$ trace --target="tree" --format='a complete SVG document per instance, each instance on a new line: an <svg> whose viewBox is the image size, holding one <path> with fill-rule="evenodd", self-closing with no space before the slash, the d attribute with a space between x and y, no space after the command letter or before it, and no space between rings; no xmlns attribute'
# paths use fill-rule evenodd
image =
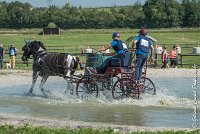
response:
<svg viewBox="0 0 200 134"><path fill-rule="evenodd" d="M0 2L0 27L3 28L8 27L7 22L6 23L8 16L7 12L7 8L8 4L5 2Z"/></svg>
<svg viewBox="0 0 200 134"><path fill-rule="evenodd" d="M182 4L184 8L183 24L184 27L188 26L191 27L196 27L200 26L200 1L198 0L183 0Z"/></svg>
<svg viewBox="0 0 200 134"><path fill-rule="evenodd" d="M124 22L126 27L131 28L139 28L144 25L144 21L145 17L143 10L142 12L143 7L142 9L142 4L138 2L128 8L126 9L125 16L125 20Z"/></svg>
<svg viewBox="0 0 200 134"><path fill-rule="evenodd" d="M180 6L179 5L176 0L165 0L164 2L165 6L164 10L165 8L166 17L167 15L165 22L166 23L165 27L176 27L181 25L181 22L182 18L180 16L181 13L180 13L182 10Z"/></svg>
<svg viewBox="0 0 200 134"><path fill-rule="evenodd" d="M139 1L131 6L127 6L121 7L114 6L110 8L91 8L73 7L70 3L66 3L62 8L57 7L54 5L47 7L36 8L32 7L29 3L22 3L18 1L13 2L9 3L4 2L0 2L0 27L5 28L40 28L45 27L51 22L55 23L58 27L66 29L77 28L135 28L139 28L143 26L150 28L160 28L177 27L181 26L186 27L196 27L200 26L200 0L182 0L182 4L177 0L146 0L143 6Z"/></svg>
<svg viewBox="0 0 200 134"><path fill-rule="evenodd" d="M41 28L46 25L43 24L45 24L47 25L48 23L45 21L47 20L42 19L44 14L47 9L48 8L31 8L31 12L29 14L29 19L30 19L28 24L24 26L26 27L24 28Z"/></svg>
<svg viewBox="0 0 200 134"><path fill-rule="evenodd" d="M155 28L164 27L165 27L165 21L167 17L166 13L165 12L165 4L163 0L147 0L144 5L143 7L143 11L145 15L145 20L147 27Z"/></svg>
<svg viewBox="0 0 200 134"><path fill-rule="evenodd" d="M29 17L31 13L31 5L27 3L26 4L20 3L22 2L14 1L16 2L11 2L7 7L7 12L8 16L7 18L8 26L12 28L20 28L27 27L24 25L30 22Z"/></svg>

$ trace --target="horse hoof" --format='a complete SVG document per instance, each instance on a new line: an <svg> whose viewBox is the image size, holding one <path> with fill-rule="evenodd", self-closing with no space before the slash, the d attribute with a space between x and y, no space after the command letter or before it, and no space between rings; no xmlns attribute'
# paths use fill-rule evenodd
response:
<svg viewBox="0 0 200 134"><path fill-rule="evenodd" d="M73 90L72 92L71 90L70 95L74 95Z"/></svg>
<svg viewBox="0 0 200 134"><path fill-rule="evenodd" d="M29 93L26 95L30 96L34 96L36 95L31 92L27 92Z"/></svg>
<svg viewBox="0 0 200 134"><path fill-rule="evenodd" d="M51 95L51 92L47 90L43 89L41 91L43 92L44 96L48 96Z"/></svg>

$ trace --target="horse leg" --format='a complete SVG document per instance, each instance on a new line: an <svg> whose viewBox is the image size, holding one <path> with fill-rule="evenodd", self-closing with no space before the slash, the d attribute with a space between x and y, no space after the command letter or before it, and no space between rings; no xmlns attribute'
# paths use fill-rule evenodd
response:
<svg viewBox="0 0 200 134"><path fill-rule="evenodd" d="M40 90L44 93L43 94L51 93L49 91L44 89L43 87L45 83L49 76L48 75L44 75L46 76L43 76L41 82L39 86Z"/></svg>
<svg viewBox="0 0 200 134"><path fill-rule="evenodd" d="M73 95L74 93L74 84L70 82L72 81L68 78L63 78L65 79L67 83L66 90L64 93L67 94L67 91L71 92L70 93L70 95Z"/></svg>
<svg viewBox="0 0 200 134"><path fill-rule="evenodd" d="M29 89L28 95L32 95L31 96L33 95L32 91L33 93L33 89L36 83L36 81L38 77L38 73L33 72L32 79L32 84L30 90Z"/></svg>

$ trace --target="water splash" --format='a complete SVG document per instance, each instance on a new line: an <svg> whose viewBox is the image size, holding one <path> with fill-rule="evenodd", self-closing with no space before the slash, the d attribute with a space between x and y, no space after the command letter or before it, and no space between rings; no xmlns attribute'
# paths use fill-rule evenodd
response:
<svg viewBox="0 0 200 134"><path fill-rule="evenodd" d="M18 99L23 98L27 98L27 101L33 101L35 100L41 103L48 105L61 105L69 103L80 103L85 104L90 103L94 105L106 105L110 106L115 105L135 105L145 107L150 107L148 106L157 107L163 107L184 108L189 109L193 108L192 98L186 97L179 97L181 96L177 94L177 89L169 88L170 83L166 83L168 82L164 80L163 81L159 81L155 83L157 90L157 94L155 95L142 94L139 100L130 98L125 99L121 100L114 100L112 99L112 95L110 90L106 90L102 92L99 92L99 96L98 98L90 97L84 99L76 97L75 88L74 86L73 95L70 95L70 93L63 93L66 88L66 83L63 79L60 83L61 78L56 81L54 80L56 79L49 79L50 81L46 84L48 85L49 84L51 86L46 86L47 89L52 88L51 93L50 95L44 96L39 89L38 82L36 85L34 91L38 95L34 97L31 97L24 95L24 91L28 92L27 85L30 85L30 83L26 81L24 81L23 85L18 83L18 85L9 85L7 84L1 85L1 96L5 95L9 98L13 97ZM54 83L59 80L60 81L56 84ZM166 82L165 86L161 85ZM187 94L186 90L182 91ZM19 81L23 81L20 78ZM199 110L200 106L197 107Z"/></svg>
<svg viewBox="0 0 200 134"><path fill-rule="evenodd" d="M51 104L49 105L72 103L91 103L95 105L135 105L145 107L153 106L154 107L165 107L180 108L184 108L189 109L193 108L192 105L192 100L188 98L181 98L177 96L176 95L173 91L172 89L165 88L159 87L156 95L142 94L141 93L140 99L124 98L126 99L118 100L113 100L112 97L111 91L104 91L99 92L99 96L98 98L90 97L92 98L83 99L79 98L75 95L66 94L62 94L58 92L55 91L50 95L44 98L49 100L42 103ZM200 108L200 106L197 107Z"/></svg>

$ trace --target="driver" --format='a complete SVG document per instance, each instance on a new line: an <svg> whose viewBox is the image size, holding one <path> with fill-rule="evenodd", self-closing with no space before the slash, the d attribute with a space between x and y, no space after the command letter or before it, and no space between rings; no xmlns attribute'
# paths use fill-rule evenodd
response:
<svg viewBox="0 0 200 134"><path fill-rule="evenodd" d="M106 46L101 47L97 52L107 51L105 50L112 48L114 49L114 52L109 54L110 55L111 55L113 56L105 60L102 64L102 65L97 68L97 73L102 74L104 74L106 72L106 68L108 67L110 59L111 60L113 59L111 58L116 58L120 59L122 57L119 55L125 54L128 50L128 49L125 43L123 43L120 39L120 33L118 32L114 32L112 36L113 41L108 45Z"/></svg>

